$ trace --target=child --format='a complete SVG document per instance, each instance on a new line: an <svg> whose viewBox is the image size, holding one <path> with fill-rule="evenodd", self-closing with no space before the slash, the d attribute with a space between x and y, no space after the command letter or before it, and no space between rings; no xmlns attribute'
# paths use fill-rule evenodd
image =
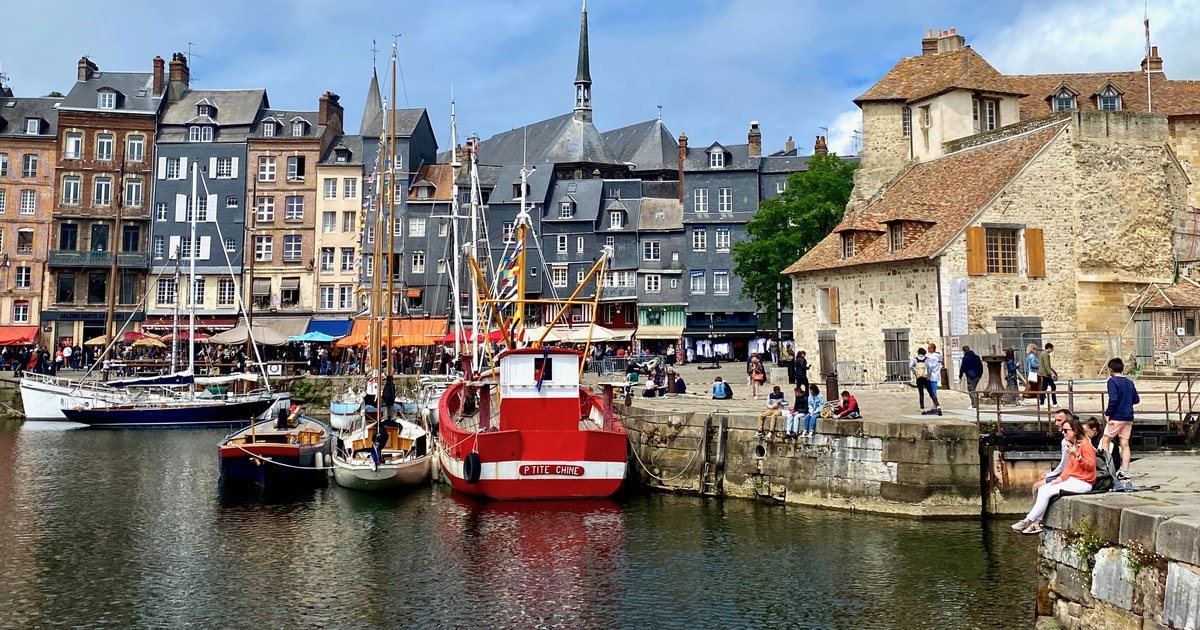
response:
<svg viewBox="0 0 1200 630"><path fill-rule="evenodd" d="M1130 440L1134 417L1133 406L1139 403L1140 399L1134 383L1123 374L1124 364L1121 358L1117 357L1110 360L1107 365L1110 376L1107 383L1107 391L1109 400L1105 413L1106 423L1100 445L1101 450L1109 450L1113 439L1119 439L1121 454L1121 467L1117 473L1117 481L1129 481L1128 471L1131 457L1130 448Z"/></svg>
<svg viewBox="0 0 1200 630"><path fill-rule="evenodd" d="M732 391L728 384L724 382L720 376L716 376L712 385L712 398L719 400L728 400L733 398Z"/></svg>
<svg viewBox="0 0 1200 630"><path fill-rule="evenodd" d="M841 391L841 403L835 408L835 415L837 419L856 419L861 418L860 410L856 399L847 391Z"/></svg>

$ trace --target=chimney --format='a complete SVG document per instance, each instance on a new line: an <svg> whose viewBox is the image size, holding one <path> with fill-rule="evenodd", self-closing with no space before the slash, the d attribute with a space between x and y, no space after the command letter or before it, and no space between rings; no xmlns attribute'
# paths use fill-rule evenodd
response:
<svg viewBox="0 0 1200 630"><path fill-rule="evenodd" d="M952 28L948 31L939 31L939 36L937 39L937 53L945 53L954 51L965 47L965 37L956 34L956 28Z"/></svg>
<svg viewBox="0 0 1200 630"><path fill-rule="evenodd" d="M1162 58L1158 55L1158 46L1151 46L1149 58L1144 58L1141 63L1141 68L1142 72L1161 73L1163 72L1162 63Z"/></svg>
<svg viewBox="0 0 1200 630"><path fill-rule="evenodd" d="M938 50L937 38L934 37L932 29L927 29L926 36L921 41L921 46L922 56L928 56L936 54Z"/></svg>
<svg viewBox="0 0 1200 630"><path fill-rule="evenodd" d="M340 98L337 94L327 91L320 97L318 115L318 124L335 129L334 134L341 134L343 130L342 120L343 118L343 107L339 104Z"/></svg>
<svg viewBox="0 0 1200 630"><path fill-rule="evenodd" d="M789 135L785 143L785 153L792 153L795 149L795 143L792 136Z"/></svg>
<svg viewBox="0 0 1200 630"><path fill-rule="evenodd" d="M98 66L87 57L85 56L80 59L78 63L78 70L77 81L88 81L98 70Z"/></svg>
<svg viewBox="0 0 1200 630"><path fill-rule="evenodd" d="M168 100L173 102L178 101L189 87L190 74L186 57L183 53L175 52L169 64L169 73Z"/></svg>
<svg viewBox="0 0 1200 630"><path fill-rule="evenodd" d="M762 148L761 141L761 136L758 121L751 121L747 138L748 140L748 153L749 157L760 157Z"/></svg>
<svg viewBox="0 0 1200 630"><path fill-rule="evenodd" d="M825 136L817 136L814 148L814 154L828 154L828 149Z"/></svg>
<svg viewBox="0 0 1200 630"><path fill-rule="evenodd" d="M678 199L681 204L684 202L684 174L685 162L688 150L688 139L685 133L681 133L678 139Z"/></svg>
<svg viewBox="0 0 1200 630"><path fill-rule="evenodd" d="M153 60L153 90L152 92L153 96L159 97L162 95L165 84L165 60L160 56L156 56Z"/></svg>

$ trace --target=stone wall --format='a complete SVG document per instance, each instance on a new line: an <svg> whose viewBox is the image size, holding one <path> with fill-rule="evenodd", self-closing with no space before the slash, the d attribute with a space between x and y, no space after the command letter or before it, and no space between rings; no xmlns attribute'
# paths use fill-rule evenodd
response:
<svg viewBox="0 0 1200 630"><path fill-rule="evenodd" d="M889 102L867 102L862 104L863 143L860 153L860 165L854 175L854 187L848 206L848 211L862 206L885 184L893 179L909 160L911 138L903 136L902 127L902 101ZM917 129L917 122L914 117L913 129Z"/></svg>

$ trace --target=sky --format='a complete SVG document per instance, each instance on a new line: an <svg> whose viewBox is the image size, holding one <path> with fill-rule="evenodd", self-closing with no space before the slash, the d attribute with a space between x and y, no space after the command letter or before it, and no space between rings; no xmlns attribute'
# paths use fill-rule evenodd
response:
<svg viewBox="0 0 1200 630"><path fill-rule="evenodd" d="M917 55L926 29L954 29L1001 73L1022 74L1137 70L1145 50L1145 14L1169 79L1200 79L1200 56L1188 54L1200 32L1200 1L1056 0L974 2L887 0L816 2L796 0L590 0L588 10L594 121L602 132L655 118L660 114L672 135L686 133L692 146L745 143L751 120L761 124L764 154L780 150L789 136L808 154L817 135L827 135L831 151L854 155L861 116L853 102L903 57ZM427 108L442 150L450 146L450 100L455 98L459 139L473 132L482 138L572 111L581 4L578 0L465 0L430 2L403 0L282 1L171 3L143 0L46 0L16 3L5 10L8 23L0 40L0 69L16 96L39 96L73 87L78 58L87 54L102 70L150 72L152 57L191 51L191 87L211 89L265 88L273 108L316 111L319 96L328 90L341 96L348 134L357 131L374 63L387 97L390 48L396 42L401 79L396 82L398 106Z"/></svg>

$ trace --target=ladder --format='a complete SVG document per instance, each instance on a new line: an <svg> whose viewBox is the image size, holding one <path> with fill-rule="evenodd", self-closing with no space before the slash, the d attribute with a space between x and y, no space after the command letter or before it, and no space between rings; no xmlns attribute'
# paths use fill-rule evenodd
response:
<svg viewBox="0 0 1200 630"><path fill-rule="evenodd" d="M702 453L704 457L700 478L700 495L705 496L721 496L723 489L723 480L727 447L728 427L728 420L727 416L721 416L719 420L714 421L715 411L705 419L702 449Z"/></svg>

